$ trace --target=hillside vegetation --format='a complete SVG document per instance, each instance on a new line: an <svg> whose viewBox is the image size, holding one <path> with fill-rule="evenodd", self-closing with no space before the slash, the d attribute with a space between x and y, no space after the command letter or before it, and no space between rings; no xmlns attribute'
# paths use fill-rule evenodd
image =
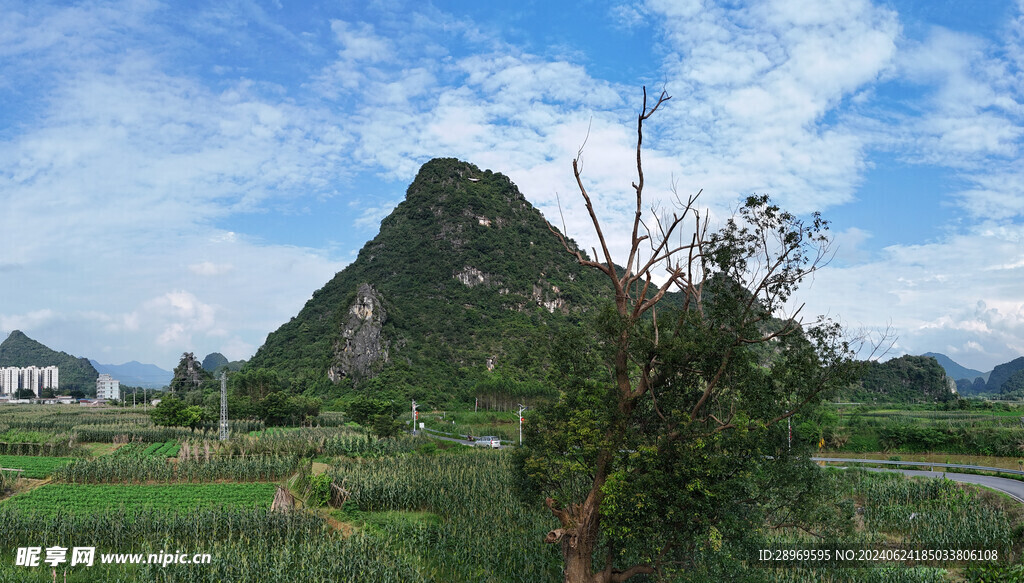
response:
<svg viewBox="0 0 1024 583"><path fill-rule="evenodd" d="M64 352L57 352L30 338L20 331L14 330L0 345L0 367L59 366L59 392L65 394L71 391L81 391L87 394L95 394L98 373L87 358L78 358Z"/></svg>
<svg viewBox="0 0 1024 583"><path fill-rule="evenodd" d="M541 215L506 176L453 159L436 159L424 165L408 190L406 198L382 223L379 234L360 251L358 258L313 295L299 314L272 334L249 363L248 368L272 368L287 377L330 391L333 384L373 389L385 386L399 393L446 398L468 398L478 384L499 384L502 392L524 395L541 392L551 340L560 327L579 325L582 314L598 305L594 273L583 269L567 255ZM351 354L376 353L376 361L357 361ZM500 374L499 380L487 372L491 366Z"/></svg>

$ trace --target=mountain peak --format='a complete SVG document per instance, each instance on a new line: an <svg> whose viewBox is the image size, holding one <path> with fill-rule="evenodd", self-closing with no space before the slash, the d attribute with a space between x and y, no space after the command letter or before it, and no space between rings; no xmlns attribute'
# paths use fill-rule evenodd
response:
<svg viewBox="0 0 1024 583"><path fill-rule="evenodd" d="M58 352L29 337L19 330L14 330L0 345L0 367L59 366L59 390L63 392L74 390L80 390L86 392L95 390L95 381L98 376L97 372L87 359L75 357L64 352Z"/></svg>
<svg viewBox="0 0 1024 583"><path fill-rule="evenodd" d="M965 367L957 363L947 356L941 353L927 352L921 356L934 358L943 368L948 376L955 380L967 379L972 381L976 378L985 376L985 373Z"/></svg>
<svg viewBox="0 0 1024 583"><path fill-rule="evenodd" d="M356 367L370 375L386 373L388 368L407 370L409 381L422 386L449 382L462 369L487 370L488 361L507 362L517 352L539 349L530 338L539 331L549 331L597 305L603 285L595 271L581 267L565 250L539 211L531 205L508 177L453 158L438 158L424 164L407 190L406 197L381 224L379 234L362 248L356 260L318 291L296 317L271 334L249 364L254 367L272 367L286 374L339 381L347 376L346 351L361 345L374 346L382 361ZM353 309L367 298L359 289L372 289L380 318L353 317Z"/></svg>

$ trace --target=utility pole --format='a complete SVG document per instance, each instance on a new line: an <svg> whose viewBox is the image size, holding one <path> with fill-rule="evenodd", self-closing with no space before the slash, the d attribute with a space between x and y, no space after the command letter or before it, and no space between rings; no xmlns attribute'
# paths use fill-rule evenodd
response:
<svg viewBox="0 0 1024 583"><path fill-rule="evenodd" d="M222 372L221 379L221 397L220 420L220 440L223 441L228 440L229 436L227 408L226 377L226 372Z"/></svg>
<svg viewBox="0 0 1024 583"><path fill-rule="evenodd" d="M519 418L519 445L522 445L522 428L524 420L523 413L527 408L527 407L519 403L519 410L518 414Z"/></svg>
<svg viewBox="0 0 1024 583"><path fill-rule="evenodd" d="M418 405L413 399L412 404L412 429L413 435L417 435L417 425L418 415L417 409Z"/></svg>

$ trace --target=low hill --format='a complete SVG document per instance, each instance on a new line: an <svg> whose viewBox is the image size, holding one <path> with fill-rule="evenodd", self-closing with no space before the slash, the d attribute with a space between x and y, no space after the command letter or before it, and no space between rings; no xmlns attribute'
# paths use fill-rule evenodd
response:
<svg viewBox="0 0 1024 583"><path fill-rule="evenodd" d="M950 400L956 396L953 390L956 385L936 359L929 356L914 356L908 355L883 362L867 362L860 381L841 397L845 400L861 402L928 403Z"/></svg>
<svg viewBox="0 0 1024 583"><path fill-rule="evenodd" d="M88 394L95 394L98 373L88 359L76 357L66 353L55 351L27 336L19 330L14 330L0 345L0 367L59 366L59 385L58 392L64 394L73 390L81 391Z"/></svg>

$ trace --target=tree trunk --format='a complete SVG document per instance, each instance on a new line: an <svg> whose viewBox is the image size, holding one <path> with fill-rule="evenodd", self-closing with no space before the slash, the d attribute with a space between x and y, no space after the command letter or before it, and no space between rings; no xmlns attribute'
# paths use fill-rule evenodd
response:
<svg viewBox="0 0 1024 583"><path fill-rule="evenodd" d="M592 572L593 550L594 540L581 540L589 537L584 536L571 538L567 537L562 540L562 550L565 567L565 583L603 583L599 575ZM575 547L570 541L575 540Z"/></svg>
<svg viewBox="0 0 1024 583"><path fill-rule="evenodd" d="M545 542L552 543L560 542L563 556L565 583L608 583L604 573L593 573L593 554L597 544L601 517L600 510L604 495L602 489L606 480L610 456L605 452L599 456L597 476L585 501L581 504L574 504L565 509L560 509L552 499L548 498L545 503L563 526L548 533Z"/></svg>

